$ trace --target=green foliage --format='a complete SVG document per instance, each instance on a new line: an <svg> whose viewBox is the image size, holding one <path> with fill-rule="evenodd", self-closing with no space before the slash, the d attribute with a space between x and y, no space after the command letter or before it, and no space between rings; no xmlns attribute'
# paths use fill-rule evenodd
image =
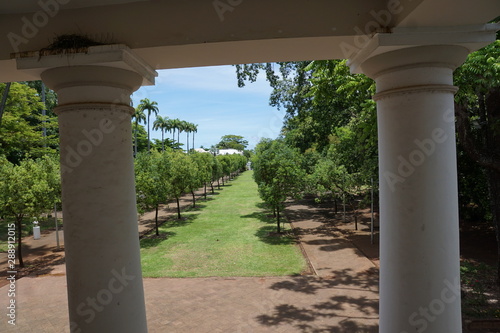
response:
<svg viewBox="0 0 500 333"><path fill-rule="evenodd" d="M4 159L0 163L0 199L1 211L7 216L17 217L28 216L36 218L53 207L54 203L60 200L60 187L59 164L58 159L47 155L38 159L25 159L21 161L19 165L15 165Z"/></svg>
<svg viewBox="0 0 500 333"><path fill-rule="evenodd" d="M150 149L150 116L152 113L156 115L158 114L159 110L158 105L156 101L151 101L147 98L145 98L140 101L140 103L137 107L136 112L142 113L146 114L147 111L147 123L148 143L147 141L148 147L148 152Z"/></svg>
<svg viewBox="0 0 500 333"><path fill-rule="evenodd" d="M23 218L27 217L35 219L39 219L40 215L52 209L53 205L60 200L60 189L59 166L58 159L48 155L38 159L25 159L21 161L19 165L12 164L4 158L0 158L0 210L5 217L12 217L16 222L16 227L18 235L18 257L20 266L23 267L22 253L21 248L23 224Z"/></svg>
<svg viewBox="0 0 500 333"><path fill-rule="evenodd" d="M281 140L274 140L272 141L264 139L256 146L256 153L252 162L254 170L254 178L257 182L260 196L277 214L277 231L280 232L280 213L284 208L284 204L288 197L299 198L304 189L306 175L304 170L301 168L302 162L302 158L299 151L288 146Z"/></svg>
<svg viewBox="0 0 500 333"><path fill-rule="evenodd" d="M245 138L244 137L237 135L224 135L221 139L221 140L216 146L217 148L222 149L234 149L243 151L248 145L248 141L243 139Z"/></svg>
<svg viewBox="0 0 500 333"><path fill-rule="evenodd" d="M492 88L500 86L500 39L493 43L469 55L465 63L456 70L454 74L454 84L460 87L455 100L459 103L476 104L478 95L486 93Z"/></svg>
<svg viewBox="0 0 500 333"><path fill-rule="evenodd" d="M194 187L197 182L197 172L198 172L196 163L191 159L189 155L179 151L173 151L168 154L170 161L171 165L169 181L172 187L172 195L178 200L185 192L189 191ZM180 212L179 217L180 219Z"/></svg>
<svg viewBox="0 0 500 333"><path fill-rule="evenodd" d="M172 187L170 181L171 171L171 163L168 154L155 152L149 153L146 152L137 154L135 161L135 176L137 203L138 210L141 214L148 210L155 209L156 213L155 222L157 235L159 234L158 223L158 207L160 203L164 202L172 197Z"/></svg>
<svg viewBox="0 0 500 333"><path fill-rule="evenodd" d="M224 175L223 172L223 168L219 158L215 158L214 156L213 160L212 169L212 176L211 180L212 182L217 181Z"/></svg>
<svg viewBox="0 0 500 333"><path fill-rule="evenodd" d="M38 92L26 84L16 83L12 83L9 91L5 108L0 127L0 153L7 157L8 160L17 164L23 159L27 157L37 158L50 153L54 153L58 143L57 128L57 120L52 116L42 117L42 110L44 106L41 102ZM48 128L48 135L45 139L43 138L42 125ZM0 84L0 97L5 88L5 84Z"/></svg>
<svg viewBox="0 0 500 333"><path fill-rule="evenodd" d="M137 154L135 161L135 177L138 212L143 213L148 210L153 209L159 204L168 200L172 192L169 180L170 172L170 163L167 154L161 154L157 152L149 153L146 152Z"/></svg>
<svg viewBox="0 0 500 333"><path fill-rule="evenodd" d="M334 158L338 168L344 168L351 178L357 181L356 187L366 186L371 183L371 178L378 179L378 151L376 111L375 104L371 98L375 90L375 82L364 75L351 74L345 60L322 61L287 63L278 63L277 74L268 66L262 64L244 65L237 67L237 73L243 85L245 80L252 81L256 79L258 71L265 70L268 79L274 89L270 99L272 105L286 109L285 123L282 132L284 141L290 146L298 148L305 155L304 168L308 174L314 173L314 166L321 156Z"/></svg>
<svg viewBox="0 0 500 333"><path fill-rule="evenodd" d="M198 188L212 181L212 174L214 166L215 160L214 156L208 153L200 153L194 152L190 154L191 159L196 163L198 172L197 173L197 180L196 182Z"/></svg>

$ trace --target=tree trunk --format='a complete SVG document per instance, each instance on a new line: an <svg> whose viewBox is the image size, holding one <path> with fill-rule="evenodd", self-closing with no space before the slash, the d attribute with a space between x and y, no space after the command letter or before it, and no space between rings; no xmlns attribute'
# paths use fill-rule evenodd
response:
<svg viewBox="0 0 500 333"><path fill-rule="evenodd" d="M155 221L156 235L159 236L159 232L158 219L158 212L159 206L160 205L156 204Z"/></svg>
<svg viewBox="0 0 500 333"><path fill-rule="evenodd" d="M7 82L9 83L6 83L2 96L2 98L0 101L0 126L1 124L3 115L7 99L11 84L11 82Z"/></svg>
<svg viewBox="0 0 500 333"><path fill-rule="evenodd" d="M137 156L137 138L138 122L136 118L135 126L134 137L135 137L134 152L134 157Z"/></svg>
<svg viewBox="0 0 500 333"><path fill-rule="evenodd" d="M181 219L181 215L180 206L179 198L177 197L176 196L177 208L178 219Z"/></svg>
<svg viewBox="0 0 500 333"><path fill-rule="evenodd" d="M187 136L187 146L186 153L190 152L189 151L189 132L186 132Z"/></svg>
<svg viewBox="0 0 500 333"><path fill-rule="evenodd" d="M197 207L196 206L196 203L195 194L193 190L191 191L193 202L193 208Z"/></svg>
<svg viewBox="0 0 500 333"><path fill-rule="evenodd" d="M281 233L280 220L280 211L278 207L276 210L277 227L277 232L280 233Z"/></svg>
<svg viewBox="0 0 500 333"><path fill-rule="evenodd" d="M148 112L147 124L148 130L148 143L147 148L149 154L150 151L150 128L149 123L150 117L150 113Z"/></svg>
<svg viewBox="0 0 500 333"><path fill-rule="evenodd" d="M18 248L17 255L19 263L19 267L23 268L24 266L24 264L22 254L22 223L23 215L21 215L16 217L16 224L18 236L17 242L18 240Z"/></svg>
<svg viewBox="0 0 500 333"><path fill-rule="evenodd" d="M494 170L489 169L488 172L489 181L490 203L492 212L493 220L493 224L496 230L497 248L497 282L500 286L500 173Z"/></svg>
<svg viewBox="0 0 500 333"><path fill-rule="evenodd" d="M220 185L220 181L221 180L217 179L218 189L219 191L221 189Z"/></svg>
<svg viewBox="0 0 500 333"><path fill-rule="evenodd" d="M216 194L214 193L214 189L213 182L210 182L212 195Z"/></svg>
<svg viewBox="0 0 500 333"><path fill-rule="evenodd" d="M193 132L192 143L192 148L195 149L195 132Z"/></svg>
<svg viewBox="0 0 500 333"><path fill-rule="evenodd" d="M162 151L163 153L165 149L164 146L164 130L162 127Z"/></svg>
<svg viewBox="0 0 500 333"><path fill-rule="evenodd" d="M207 185L205 182L204 187L204 197L206 201L207 198Z"/></svg>

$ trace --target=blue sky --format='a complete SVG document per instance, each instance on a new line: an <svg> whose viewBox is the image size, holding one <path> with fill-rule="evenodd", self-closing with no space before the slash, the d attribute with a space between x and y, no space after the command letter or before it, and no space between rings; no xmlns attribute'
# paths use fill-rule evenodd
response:
<svg viewBox="0 0 500 333"><path fill-rule="evenodd" d="M262 137L277 138L283 122L284 112L269 106L269 98L271 91L269 84L264 77L259 77L256 83L249 83L243 88L238 88L234 66L218 66L214 67L206 67L164 70L159 71L155 86L141 87L132 97L135 107L143 97L158 102L160 115L179 119L198 124L198 131L195 137L195 148L202 146L209 147L219 142L222 135L231 134L244 136L249 142L249 149L253 148L259 142ZM161 139L161 133L152 131L151 137ZM181 142L185 142L186 134L181 132Z"/></svg>

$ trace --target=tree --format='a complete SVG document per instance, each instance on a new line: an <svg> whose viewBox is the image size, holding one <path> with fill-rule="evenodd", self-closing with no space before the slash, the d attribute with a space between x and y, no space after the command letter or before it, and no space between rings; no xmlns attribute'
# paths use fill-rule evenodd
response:
<svg viewBox="0 0 500 333"><path fill-rule="evenodd" d="M280 215L284 208L284 204L288 197L299 198L302 193L304 188L306 175L303 169L300 167L302 163L299 151L288 146L281 140L273 140L275 141L263 140L256 148L256 153L253 162L255 172L254 176L258 186L260 197L276 212L277 232L281 233L280 219Z"/></svg>
<svg viewBox="0 0 500 333"><path fill-rule="evenodd" d="M180 133L184 131L185 129L185 121L178 119L176 119L176 125L178 137L177 140L180 144Z"/></svg>
<svg viewBox="0 0 500 333"><path fill-rule="evenodd" d="M455 71L455 83L459 88L455 102L455 111L458 140L460 146L472 160L485 169L488 183L491 214L496 233L498 254L497 267L497 280L500 285L500 126L500 40L484 48L469 55L465 63Z"/></svg>
<svg viewBox="0 0 500 333"><path fill-rule="evenodd" d="M4 158L0 160L0 205L1 210L5 216L13 217L16 224L18 248L17 255L20 267L24 267L22 252L22 241L23 219L27 217L35 218L39 218L41 214L51 209L56 201L59 197L60 190L59 165L57 158L53 158L49 156L45 156L36 160L30 159L23 159L18 166L11 163Z"/></svg>
<svg viewBox="0 0 500 333"><path fill-rule="evenodd" d="M214 194L214 189L212 183L217 180L218 189L220 190L220 178L223 177L223 168L221 162L220 164L220 160L211 154L209 155L211 155L213 159L212 170L212 175L211 182L212 194Z"/></svg>
<svg viewBox="0 0 500 333"><path fill-rule="evenodd" d="M335 159L335 167L344 167L349 186L344 193L358 194L360 188L370 186L372 177L378 184L378 147L376 109L372 96L375 91L374 81L362 74L351 74L345 60L331 60L306 62L278 63L278 70L280 75L276 75L272 67L265 64L240 65L237 73L241 85L246 80L252 81L258 76L254 74L260 70L265 70L273 91L270 98L271 105L285 109L286 113L282 134L286 144L299 149L305 155L303 168L309 175L315 172L315 163L327 156Z"/></svg>
<svg viewBox="0 0 500 333"><path fill-rule="evenodd" d="M191 124L189 122L185 121L181 121L182 126L183 130L184 131L185 131L187 136L186 147L186 153L190 152L189 151L189 134L191 130Z"/></svg>
<svg viewBox="0 0 500 333"><path fill-rule="evenodd" d="M11 82L7 82L9 83L6 83L2 93L2 97L0 100L0 126L1 124L3 115L7 100L8 95L9 93L10 87L12 83Z"/></svg>
<svg viewBox="0 0 500 333"><path fill-rule="evenodd" d="M171 193L171 186L169 181L170 175L170 161L166 153L161 154L157 152L149 153L145 152L138 154L135 160L135 175L137 202L138 211L142 213L150 209L155 209L155 227L156 235L159 236L159 231L158 214L159 204L166 201Z"/></svg>
<svg viewBox="0 0 500 333"><path fill-rule="evenodd" d="M192 147L194 150L195 146L195 133L197 133L198 127L198 125L193 123L191 125L191 132L193 133L192 140Z"/></svg>
<svg viewBox="0 0 500 333"><path fill-rule="evenodd" d="M216 157L220 163L222 171L222 182L224 186L224 178L225 176L229 178L231 171L231 164L229 155L219 155Z"/></svg>
<svg viewBox="0 0 500 333"><path fill-rule="evenodd" d="M158 114L159 110L157 102L153 101L151 101L147 98L145 98L141 100L139 106L138 104L138 109L142 111L147 111L147 122L148 142L148 153L150 150L150 116L153 112L156 116Z"/></svg>
<svg viewBox="0 0 500 333"><path fill-rule="evenodd" d="M245 138L244 137L237 135L224 135L221 139L221 141L215 146L219 149L234 149L243 151L248 145L248 141L243 139Z"/></svg>
<svg viewBox="0 0 500 333"><path fill-rule="evenodd" d="M135 124L134 129L134 156L137 156L138 150L138 139L139 123L143 122L146 123L146 116L143 110L138 107L135 110L134 115L133 113L132 118ZM149 141L149 136L148 139Z"/></svg>
<svg viewBox="0 0 500 333"><path fill-rule="evenodd" d="M170 174L169 181L172 187L172 196L176 198L178 218L181 218L180 208L180 204L179 200L182 195L188 190L189 190L193 179L195 179L197 170L196 165L187 154L179 151L174 151L169 153L169 157L171 162L171 170Z"/></svg>
<svg viewBox="0 0 500 333"><path fill-rule="evenodd" d="M47 154L54 154L58 145L57 126L57 122L54 117L43 117L42 112L44 106L37 91L26 84L16 83L12 83L6 99L3 117L0 127L0 151L10 161L17 164L27 156L37 158ZM42 124L44 123L51 128L51 134L45 138L43 137ZM7 90L6 85L0 83L0 96Z"/></svg>
<svg viewBox="0 0 500 333"><path fill-rule="evenodd" d="M169 127L169 121L168 117L164 117L157 115L157 117L153 124L153 129L156 130L160 129L162 134L162 151L165 151L164 138L164 133Z"/></svg>
<svg viewBox="0 0 500 333"><path fill-rule="evenodd" d="M207 183L211 183L213 170L214 158L211 154L207 153L202 153L194 152L190 155L192 159L196 164L198 171L196 175L198 182L198 187L203 186L204 188L204 195L206 200L207 194ZM212 189L213 191L213 186Z"/></svg>

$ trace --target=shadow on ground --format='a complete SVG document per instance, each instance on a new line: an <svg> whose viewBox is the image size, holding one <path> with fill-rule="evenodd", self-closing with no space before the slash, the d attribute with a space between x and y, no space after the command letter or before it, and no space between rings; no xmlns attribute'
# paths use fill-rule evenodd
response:
<svg viewBox="0 0 500 333"><path fill-rule="evenodd" d="M376 297L370 298L371 292L378 283L378 271L375 267L357 274L348 269L331 272L331 276L324 278L309 276L296 276L284 281L277 282L270 286L271 290L278 291L295 292L309 295L313 298L322 293L332 293L332 289L347 289L356 291L348 294L362 294L353 296L339 295L333 296L324 301L313 302L307 306L299 306L295 304L278 304L268 311L256 317L257 322L261 325L271 327L283 324L292 325L302 332L344 332L378 332L378 301ZM338 324L333 326L320 326L323 319L338 318Z"/></svg>

